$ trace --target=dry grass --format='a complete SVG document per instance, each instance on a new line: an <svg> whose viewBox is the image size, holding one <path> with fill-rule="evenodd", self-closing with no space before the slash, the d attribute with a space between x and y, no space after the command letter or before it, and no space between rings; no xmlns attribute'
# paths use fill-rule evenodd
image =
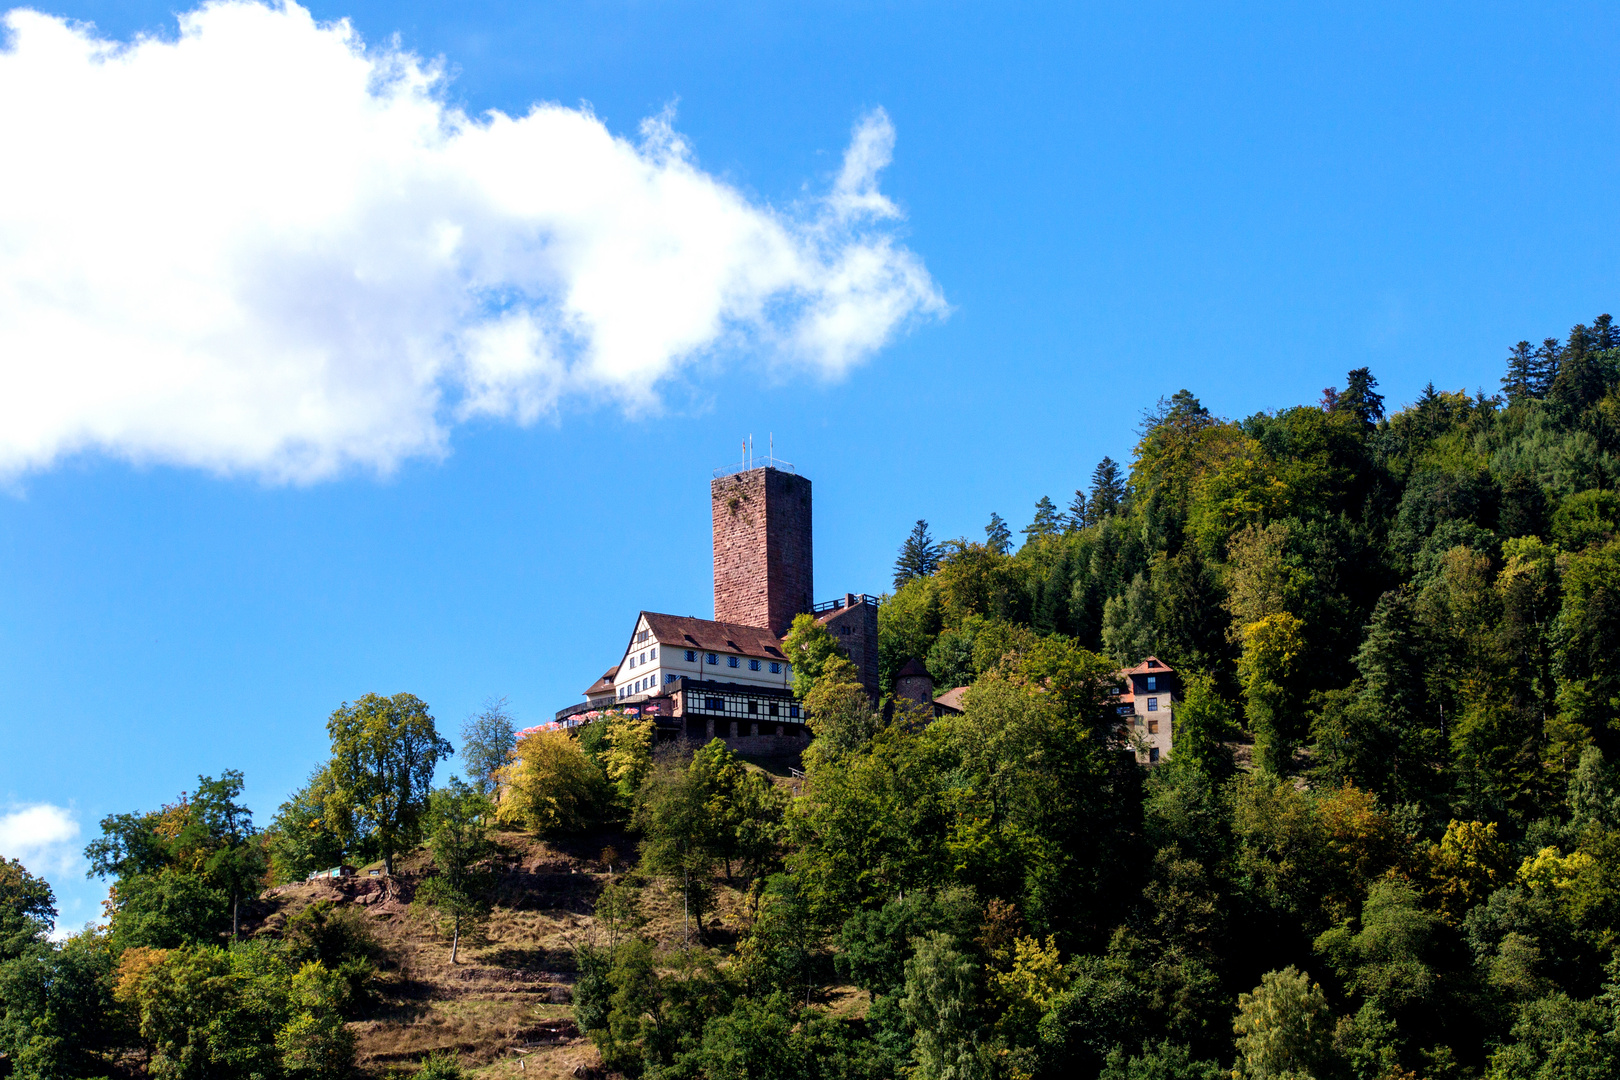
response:
<svg viewBox="0 0 1620 1080"><path fill-rule="evenodd" d="M449 942L409 908L414 889L430 862L424 851L397 859L395 876L313 881L272 889L262 900L251 932L277 935L288 917L318 899L359 906L366 914L388 956L378 981L381 1001L368 1018L353 1023L359 1068L367 1076L407 1075L432 1051L452 1051L473 1076L542 1078L596 1075L597 1053L574 1025L571 1003L576 947L599 940L592 913L596 895L610 881L634 875L635 840L619 832L602 832L558 842L543 842L517 832L498 833L504 856L492 915L479 938L462 941L458 963L451 965ZM696 921L684 919L679 888L651 880L642 892L646 924L640 931L671 950L697 934ZM704 917L704 943L726 950L751 921L751 901L747 891L716 881L715 909ZM849 990L828 1003L837 1014L860 1015L867 1008L866 996ZM601 855L613 848L615 873L610 875Z"/></svg>

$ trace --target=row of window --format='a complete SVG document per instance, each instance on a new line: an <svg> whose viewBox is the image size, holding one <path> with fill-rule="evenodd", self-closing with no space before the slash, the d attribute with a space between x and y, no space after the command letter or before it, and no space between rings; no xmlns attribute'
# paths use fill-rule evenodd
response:
<svg viewBox="0 0 1620 1080"><path fill-rule="evenodd" d="M719 655L712 652L704 654L704 663L711 665L719 665ZM769 671L773 674L781 674L783 670L783 663L774 661L769 663ZM726 660L726 665L731 668L739 668L741 658L727 655ZM761 661L757 659L748 659L748 671L761 671ZM685 650L685 661L692 663L697 663L697 650Z"/></svg>
<svg viewBox="0 0 1620 1080"><path fill-rule="evenodd" d="M658 683L657 675L637 680L618 689L617 697L622 698L648 690L653 689ZM677 676L670 674L665 674L662 679L665 684L675 681Z"/></svg>
<svg viewBox="0 0 1620 1080"><path fill-rule="evenodd" d="M649 660L653 661L657 660L658 651L656 645L654 647L639 654L631 654L629 661L629 666L633 669L640 664L647 664Z"/></svg>
<svg viewBox="0 0 1620 1080"><path fill-rule="evenodd" d="M703 707L706 711L715 712L722 712L726 711L727 704L725 699L718 697L705 697ZM765 705L765 714L774 717L782 716L782 705L773 702ZM793 719L800 718L800 706L796 704L787 704L785 708L787 717ZM746 713L756 715L760 713L761 703L749 700L746 704Z"/></svg>

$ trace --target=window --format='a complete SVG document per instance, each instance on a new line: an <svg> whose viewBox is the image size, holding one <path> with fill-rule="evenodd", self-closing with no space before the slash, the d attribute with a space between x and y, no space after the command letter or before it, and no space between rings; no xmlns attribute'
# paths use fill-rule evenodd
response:
<svg viewBox="0 0 1620 1080"><path fill-rule="evenodd" d="M724 707L723 699L716 697L705 698L705 706L706 711L719 712L723 711Z"/></svg>
<svg viewBox="0 0 1620 1080"><path fill-rule="evenodd" d="M773 717L779 716L779 705L772 703L768 709L768 714Z"/></svg>
<svg viewBox="0 0 1620 1080"><path fill-rule="evenodd" d="M1149 691L1154 691L1157 689L1156 682L1156 676L1146 676L1146 689Z"/></svg>
<svg viewBox="0 0 1620 1080"><path fill-rule="evenodd" d="M651 635L649 630L643 630L635 635L635 642L638 644L649 639Z"/></svg>
<svg viewBox="0 0 1620 1080"><path fill-rule="evenodd" d="M635 655L631 654L629 661L629 668L634 669L637 665L637 659Z"/></svg>
<svg viewBox="0 0 1620 1080"><path fill-rule="evenodd" d="M639 660L641 664L645 664L647 661L647 653L643 651L640 655Z"/></svg>
<svg viewBox="0 0 1620 1080"><path fill-rule="evenodd" d="M677 677L673 674L666 673L664 676L664 681L666 684L674 682Z"/></svg>
<svg viewBox="0 0 1620 1080"><path fill-rule="evenodd" d="M769 669L772 674L780 674L782 665L778 662L770 662Z"/></svg>
<svg viewBox="0 0 1620 1080"><path fill-rule="evenodd" d="M1155 697L1149 697L1147 700L1147 711L1152 712L1158 711L1158 699Z"/></svg>
<svg viewBox="0 0 1620 1080"><path fill-rule="evenodd" d="M716 653L707 653L705 658L707 663L711 665L715 665L718 664L718 658Z"/></svg>
<svg viewBox="0 0 1620 1080"><path fill-rule="evenodd" d="M760 661L756 659L749 659L749 670L758 672L761 668Z"/></svg>
<svg viewBox="0 0 1620 1080"><path fill-rule="evenodd" d="M751 714L758 714L758 702L750 701L747 705L747 712Z"/></svg>
<svg viewBox="0 0 1620 1080"><path fill-rule="evenodd" d="M658 651L656 646L655 646L649 650L649 656L651 660L656 660L658 655Z"/></svg>
<svg viewBox="0 0 1620 1080"><path fill-rule="evenodd" d="M686 662L691 663L696 662L696 652L693 650L685 650L684 658Z"/></svg>
<svg viewBox="0 0 1620 1080"><path fill-rule="evenodd" d="M735 656L727 656L727 667L736 668L739 666L739 658Z"/></svg>
<svg viewBox="0 0 1620 1080"><path fill-rule="evenodd" d="M1155 718L1147 720L1147 729L1149 734L1157 734L1159 729L1158 720Z"/></svg>
<svg viewBox="0 0 1620 1080"><path fill-rule="evenodd" d="M788 714L790 718L798 718L800 714L800 707L796 704L792 704L788 706Z"/></svg>
<svg viewBox="0 0 1620 1080"><path fill-rule="evenodd" d="M1159 759L1159 750L1156 746L1149 749L1149 763L1156 763Z"/></svg>

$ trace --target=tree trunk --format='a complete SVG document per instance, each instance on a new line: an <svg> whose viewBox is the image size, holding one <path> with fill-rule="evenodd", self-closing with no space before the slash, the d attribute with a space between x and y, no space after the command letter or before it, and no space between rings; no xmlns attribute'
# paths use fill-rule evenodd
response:
<svg viewBox="0 0 1620 1080"><path fill-rule="evenodd" d="M456 965L459 945L459 930L461 918L458 914L454 919L451 963Z"/></svg>
<svg viewBox="0 0 1620 1080"><path fill-rule="evenodd" d="M232 901L232 942L238 940L239 922L238 914L239 910L239 895L233 890Z"/></svg>

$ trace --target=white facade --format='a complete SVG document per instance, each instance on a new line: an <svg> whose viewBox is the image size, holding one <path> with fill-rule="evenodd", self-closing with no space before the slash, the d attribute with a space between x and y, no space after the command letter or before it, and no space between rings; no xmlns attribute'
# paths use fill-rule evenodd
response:
<svg viewBox="0 0 1620 1080"><path fill-rule="evenodd" d="M1174 700L1172 691L1173 673L1165 670L1161 673L1132 673L1127 675L1127 685L1120 711L1129 728L1127 733L1137 748L1137 761L1151 765L1168 757L1172 745Z"/></svg>
<svg viewBox="0 0 1620 1080"><path fill-rule="evenodd" d="M792 666L779 658L753 656L726 649L703 649L681 640L660 642L644 612L638 620L614 680L614 701L624 701L645 698L681 677L791 690Z"/></svg>

